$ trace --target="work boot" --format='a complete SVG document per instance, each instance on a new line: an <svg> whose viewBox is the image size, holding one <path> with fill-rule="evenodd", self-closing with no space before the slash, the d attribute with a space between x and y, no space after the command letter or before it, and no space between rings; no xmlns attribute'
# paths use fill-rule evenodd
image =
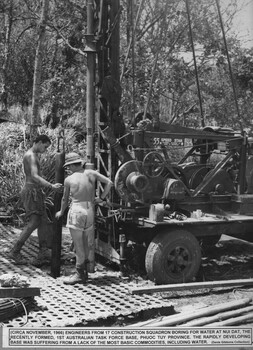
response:
<svg viewBox="0 0 253 350"><path fill-rule="evenodd" d="M87 258L84 263L84 274L87 281L88 278L88 267L89 261Z"/></svg>
<svg viewBox="0 0 253 350"><path fill-rule="evenodd" d="M31 264L37 267L40 267L44 265L50 265L51 261L51 253L50 249L49 249L45 247L40 247L37 257L32 259L31 262Z"/></svg>
<svg viewBox="0 0 253 350"><path fill-rule="evenodd" d="M63 280L63 283L67 285L73 285L78 284L76 283L82 284L86 283L86 277L83 268L76 268L76 272L72 275L67 277Z"/></svg>
<svg viewBox="0 0 253 350"><path fill-rule="evenodd" d="M10 258L12 260L15 265L27 265L28 263L27 259L18 251L15 251L14 249L10 249L12 250L7 254L8 258Z"/></svg>

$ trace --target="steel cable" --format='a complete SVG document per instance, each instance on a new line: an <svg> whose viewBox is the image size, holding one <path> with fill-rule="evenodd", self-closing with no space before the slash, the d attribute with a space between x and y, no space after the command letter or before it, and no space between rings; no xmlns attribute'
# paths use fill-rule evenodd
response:
<svg viewBox="0 0 253 350"><path fill-rule="evenodd" d="M0 301L0 322L2 322L12 318L20 314L24 313L26 317L26 321L23 325L27 323L28 315L27 308L32 305L33 301L33 297L29 297L25 298L5 298L1 300Z"/></svg>

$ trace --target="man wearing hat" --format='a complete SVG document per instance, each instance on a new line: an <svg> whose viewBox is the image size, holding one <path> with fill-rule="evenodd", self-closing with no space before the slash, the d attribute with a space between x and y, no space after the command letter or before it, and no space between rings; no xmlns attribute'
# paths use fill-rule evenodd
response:
<svg viewBox="0 0 253 350"><path fill-rule="evenodd" d="M76 273L66 278L63 282L67 284L85 283L87 278L87 271L86 267L88 260L90 251L94 249L94 241L93 237L94 231L94 205L104 201L112 186L112 181L105 176L92 169L83 169L84 162L80 156L74 152L72 152L66 155L64 167L68 169L71 174L64 180L64 190L61 205L61 209L56 214L56 219L62 216L67 208L70 196L72 201L69 209L66 226L68 227L73 240L76 257ZM95 198L95 184L97 180L105 184L103 192L99 198Z"/></svg>

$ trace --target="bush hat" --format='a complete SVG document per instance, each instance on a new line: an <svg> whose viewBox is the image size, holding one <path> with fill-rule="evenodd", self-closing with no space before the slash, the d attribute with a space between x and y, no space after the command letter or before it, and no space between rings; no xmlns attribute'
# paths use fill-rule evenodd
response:
<svg viewBox="0 0 253 350"><path fill-rule="evenodd" d="M68 153L65 158L65 164L62 166L65 167L71 164L80 163L84 164L84 160L76 153L74 152L70 152L72 153Z"/></svg>

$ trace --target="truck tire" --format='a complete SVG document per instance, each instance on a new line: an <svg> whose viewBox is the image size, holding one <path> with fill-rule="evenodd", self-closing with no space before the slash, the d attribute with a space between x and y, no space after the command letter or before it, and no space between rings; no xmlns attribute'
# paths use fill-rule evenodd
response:
<svg viewBox="0 0 253 350"><path fill-rule="evenodd" d="M185 230L175 230L171 232L165 231L158 233L150 243L147 250L145 260L145 265L148 276L148 278L158 284L167 284L182 283L192 281L198 272L201 262L201 249L198 241L193 234Z"/></svg>

